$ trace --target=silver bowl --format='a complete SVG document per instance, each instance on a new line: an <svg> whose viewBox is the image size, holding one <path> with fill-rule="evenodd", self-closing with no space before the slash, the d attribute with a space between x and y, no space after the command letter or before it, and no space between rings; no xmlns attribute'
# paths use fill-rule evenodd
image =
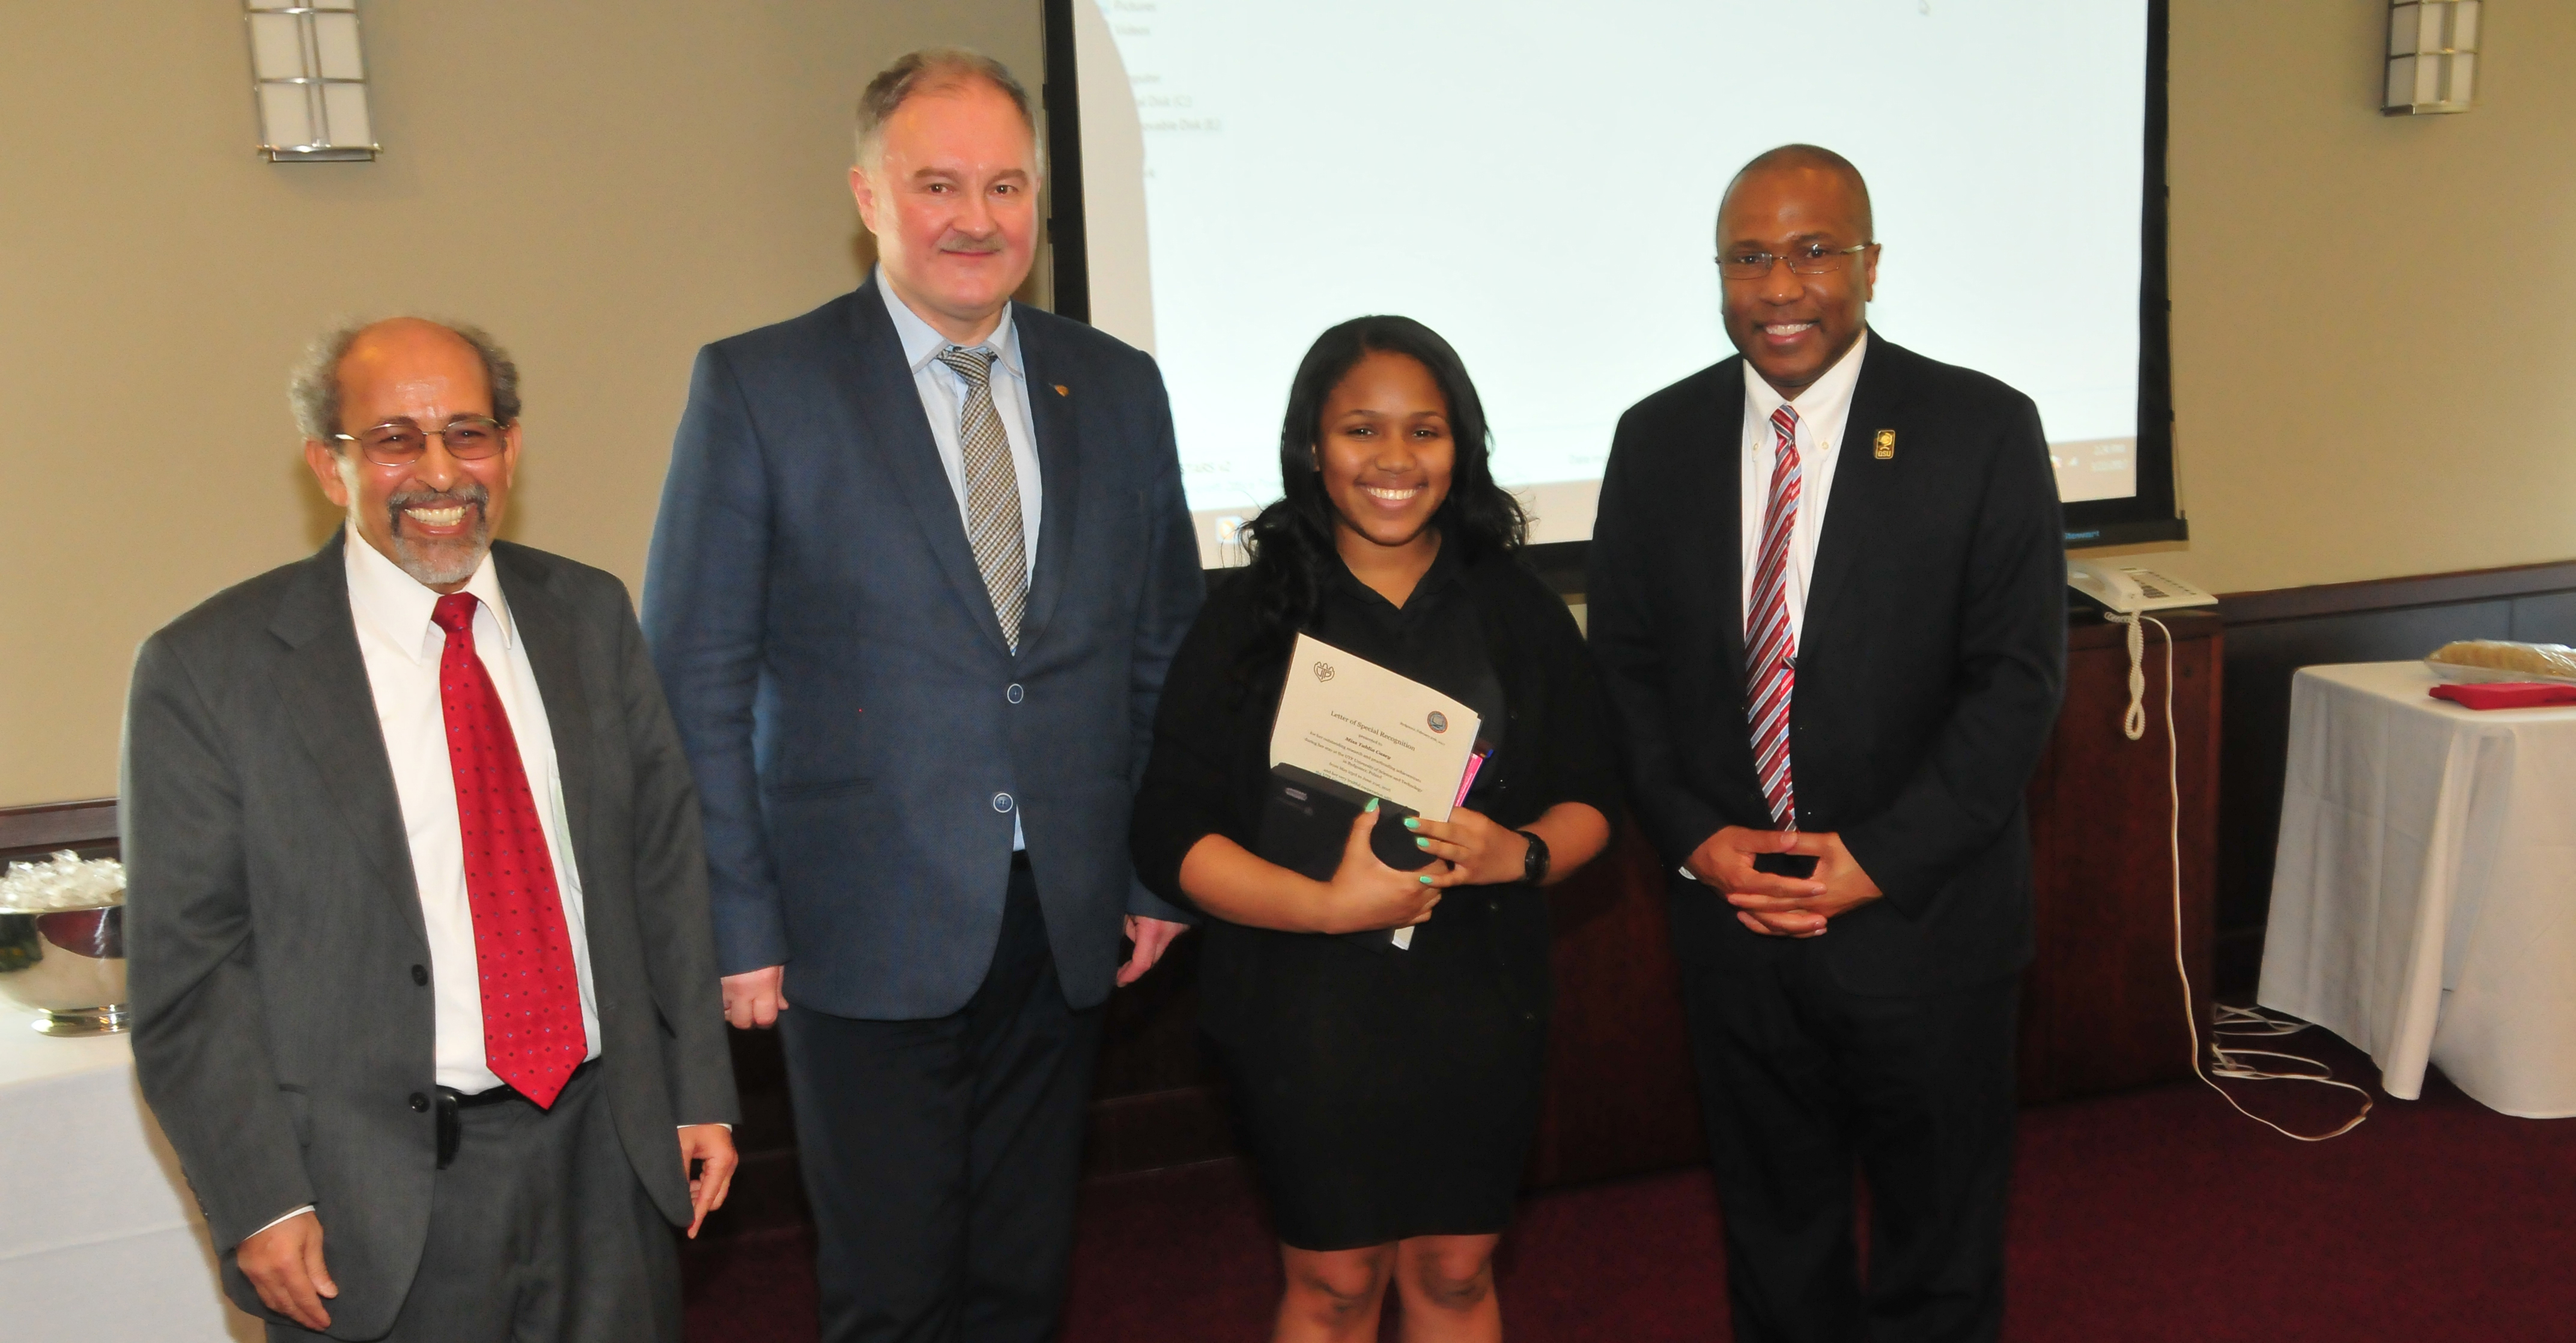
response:
<svg viewBox="0 0 2576 1343"><path fill-rule="evenodd" d="M122 904L46 912L0 912L0 994L40 1013L35 1029L50 1036L80 1036L118 1033L129 1028Z"/></svg>

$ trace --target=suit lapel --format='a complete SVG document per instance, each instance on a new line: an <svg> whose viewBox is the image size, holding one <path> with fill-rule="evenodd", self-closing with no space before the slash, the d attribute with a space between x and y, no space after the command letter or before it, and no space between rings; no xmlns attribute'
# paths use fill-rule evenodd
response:
<svg viewBox="0 0 2576 1343"><path fill-rule="evenodd" d="M320 775L325 793L335 801L330 811L349 832L362 859L379 873L411 930L425 943L427 935L398 796L350 606L345 565L345 529L306 562L272 618L269 631L287 647L275 685L288 718Z"/></svg>
<svg viewBox="0 0 2576 1343"><path fill-rule="evenodd" d="M1866 449L1878 429L1899 427L1904 390L1903 363L1908 354L1871 333L1838 452L1834 478L1810 583L1802 648L1815 642L1812 631L1830 627L1870 537L1882 534L1900 502L1896 496L1897 477L1871 457Z"/></svg>
<svg viewBox="0 0 2576 1343"><path fill-rule="evenodd" d="M869 430L865 440L878 445L889 471L893 474L939 566L976 623L997 648L1008 648L974 559L955 492L943 466L916 385L877 282L873 278L853 295L850 317L855 344L845 376L839 380L855 418Z"/></svg>
<svg viewBox="0 0 2576 1343"><path fill-rule="evenodd" d="M1738 356L1720 364L1713 384L1715 442L1711 446L1712 499L1717 511L1703 532L1716 554L1706 571L1716 574L1717 587L1711 601L1717 611L1722 662L1742 683L1746 654L1743 642L1745 625L1742 529L1744 377L1742 357Z"/></svg>
<svg viewBox="0 0 2576 1343"><path fill-rule="evenodd" d="M1021 647L1029 647L1046 625L1062 593L1073 552L1073 534L1079 496L1079 440L1071 398L1085 391L1066 382L1064 392L1057 391L1057 351L1039 329L1015 313L1021 356L1027 377L1032 425L1041 472L1041 526L1030 600L1021 635Z"/></svg>
<svg viewBox="0 0 2576 1343"><path fill-rule="evenodd" d="M503 593L510 606L516 637L523 642L544 706L562 788L568 846L573 850L578 871L599 872L585 842L592 832L589 810L594 790L589 708L578 650L572 634L576 622L568 605L531 572L514 547L495 545L495 558ZM536 806L545 806L545 799L535 797Z"/></svg>

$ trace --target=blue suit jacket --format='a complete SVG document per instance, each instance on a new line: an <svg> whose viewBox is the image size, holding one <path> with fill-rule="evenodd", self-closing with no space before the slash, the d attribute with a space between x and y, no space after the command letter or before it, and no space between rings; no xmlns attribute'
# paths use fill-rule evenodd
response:
<svg viewBox="0 0 2576 1343"><path fill-rule="evenodd" d="M1023 306L1015 309L1044 491L1032 590L1016 656L1004 642L894 327L874 281L799 318L720 341L701 350L666 482L644 589L643 624L703 797L719 967L726 975L784 963L789 1001L832 1014L873 1019L925 1019L959 1010L982 982L998 939L1018 814L1064 992L1076 1008L1105 999L1119 959L1122 913L1187 918L1136 883L1125 838L1165 669L1200 604L1202 583L1164 389L1151 358L1089 327Z"/></svg>

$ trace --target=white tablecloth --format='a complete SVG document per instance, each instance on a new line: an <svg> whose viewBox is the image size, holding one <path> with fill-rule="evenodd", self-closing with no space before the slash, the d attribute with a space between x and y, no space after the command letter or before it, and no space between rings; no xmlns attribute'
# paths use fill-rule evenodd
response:
<svg viewBox="0 0 2576 1343"><path fill-rule="evenodd" d="M2371 1054L2391 1096L2416 1098L2429 1060L2470 1096L2503 1113L2539 1119L2576 1115L2576 707L2475 712L2427 696L2438 679L2418 662L2306 667L2295 676L2283 812L2259 994L2260 1004L2324 1025Z"/></svg>
<svg viewBox="0 0 2576 1343"><path fill-rule="evenodd" d="M205 1226L183 1184L174 1158L140 1099L128 1040L121 1036L68 1039L46 1038L31 1030L32 1015L0 1002L0 1337L16 1343L222 1343L260 1339L258 1322L231 1307L219 1290Z"/></svg>

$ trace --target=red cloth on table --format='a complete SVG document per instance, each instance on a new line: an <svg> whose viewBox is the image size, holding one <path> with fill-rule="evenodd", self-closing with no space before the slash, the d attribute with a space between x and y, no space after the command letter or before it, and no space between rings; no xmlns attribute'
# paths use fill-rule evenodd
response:
<svg viewBox="0 0 2576 1343"><path fill-rule="evenodd" d="M2505 682L2501 683L2446 683L2432 687L2428 693L2433 697L2452 701L2474 710L2488 710L2541 707L2576 703L2576 684L2552 682Z"/></svg>

